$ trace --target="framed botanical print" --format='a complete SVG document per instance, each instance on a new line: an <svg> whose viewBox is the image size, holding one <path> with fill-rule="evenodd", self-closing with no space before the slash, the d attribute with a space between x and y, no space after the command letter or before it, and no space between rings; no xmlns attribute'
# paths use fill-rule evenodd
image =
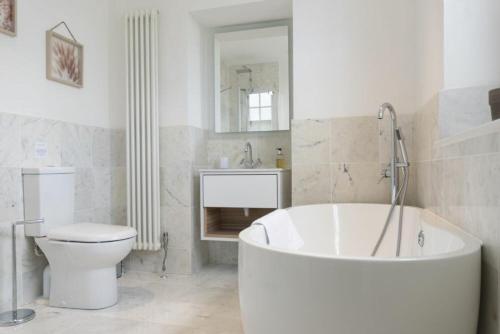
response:
<svg viewBox="0 0 500 334"><path fill-rule="evenodd" d="M17 11L16 0L0 0L0 32L12 36L16 36L17 32Z"/></svg>
<svg viewBox="0 0 500 334"><path fill-rule="evenodd" d="M46 33L46 73L47 79L68 85L80 88L83 87L83 46L74 40L73 40L49 30Z"/></svg>

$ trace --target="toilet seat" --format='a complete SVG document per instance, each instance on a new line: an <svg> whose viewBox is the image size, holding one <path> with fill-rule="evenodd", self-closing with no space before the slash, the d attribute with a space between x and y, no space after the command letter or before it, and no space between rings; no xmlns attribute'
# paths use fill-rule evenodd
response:
<svg viewBox="0 0 500 334"><path fill-rule="evenodd" d="M74 224L70 224L50 229L47 235L47 239L51 241L89 243L99 243L120 241L136 237L137 233L135 229L130 227L125 226L90 223L76 223Z"/></svg>

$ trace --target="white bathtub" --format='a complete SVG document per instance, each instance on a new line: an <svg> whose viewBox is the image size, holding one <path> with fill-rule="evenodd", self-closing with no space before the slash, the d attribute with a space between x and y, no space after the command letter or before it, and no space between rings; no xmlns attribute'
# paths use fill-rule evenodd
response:
<svg viewBox="0 0 500 334"><path fill-rule="evenodd" d="M382 229L389 205L355 204L327 205L295 207L288 209L291 219L304 241L304 246L296 250L274 248L266 245L262 226L252 226L241 232L239 246L239 279L240 301L245 334L476 334L480 286L480 241L426 210L409 207L405 208L402 248L402 257L395 258L397 220L393 220L376 259L369 256ZM424 237L423 248L417 241L421 230Z"/></svg>

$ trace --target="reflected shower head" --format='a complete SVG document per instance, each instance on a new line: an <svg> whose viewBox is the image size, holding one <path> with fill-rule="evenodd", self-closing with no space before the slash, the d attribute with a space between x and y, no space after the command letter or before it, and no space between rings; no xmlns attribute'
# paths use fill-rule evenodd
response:
<svg viewBox="0 0 500 334"><path fill-rule="evenodd" d="M244 69L240 69L236 70L236 73L239 74L252 73L252 70L248 68L242 68Z"/></svg>
<svg viewBox="0 0 500 334"><path fill-rule="evenodd" d="M241 69L237 69L236 72L238 74L243 74L247 73L251 74L252 72L252 71L248 66L244 65L243 65Z"/></svg>

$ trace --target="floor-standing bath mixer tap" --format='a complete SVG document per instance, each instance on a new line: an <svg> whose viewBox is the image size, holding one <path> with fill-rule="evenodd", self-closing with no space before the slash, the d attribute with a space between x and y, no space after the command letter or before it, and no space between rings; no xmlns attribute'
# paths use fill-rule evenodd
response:
<svg viewBox="0 0 500 334"><path fill-rule="evenodd" d="M385 110L389 110L391 117L391 133L392 137L391 146L391 159L389 172L391 179L391 207L381 234L375 246L371 255L375 256L384 238L391 220L393 212L399 200L400 207L399 214L398 234L397 239L396 256L399 257L401 249L401 242L404 205L408 186L409 176L409 164L407 152L401 130L397 125L397 119L394 107L390 103L385 103L379 108L378 118L379 120L383 119ZM399 186L399 169L401 169L403 177L403 184ZM389 173L384 172L385 176ZM399 157L398 154L398 148L399 150Z"/></svg>
<svg viewBox="0 0 500 334"><path fill-rule="evenodd" d="M398 187L399 179L398 171L396 167L397 161L397 145L396 136L397 122L397 118L394 107L389 103L385 103L380 106L378 114L378 120L383 120L385 111L387 111L390 113L391 121L391 155L389 169L388 171L384 171L384 176L390 176L391 180L391 202L393 202L396 198L397 191Z"/></svg>

